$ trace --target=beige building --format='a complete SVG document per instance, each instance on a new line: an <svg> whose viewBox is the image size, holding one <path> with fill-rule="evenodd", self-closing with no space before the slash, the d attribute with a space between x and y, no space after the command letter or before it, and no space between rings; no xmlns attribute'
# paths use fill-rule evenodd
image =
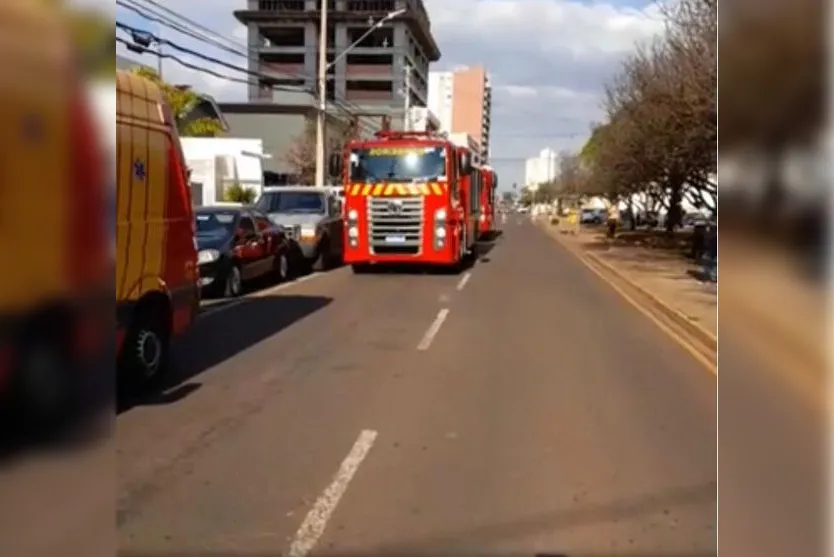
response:
<svg viewBox="0 0 834 557"><path fill-rule="evenodd" d="M450 71L430 72L429 78L428 107L437 117L440 122L442 130L452 133L467 133L480 145L482 159L486 162L489 160L490 146L491 111L491 85L487 71L482 65Z"/></svg>

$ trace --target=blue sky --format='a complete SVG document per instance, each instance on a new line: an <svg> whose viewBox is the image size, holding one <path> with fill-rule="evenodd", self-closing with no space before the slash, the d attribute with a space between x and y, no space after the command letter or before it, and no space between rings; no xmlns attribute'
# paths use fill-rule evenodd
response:
<svg viewBox="0 0 834 557"><path fill-rule="evenodd" d="M493 161L503 185L523 182L524 159L545 148L577 150L587 137L591 123L602 119L601 103L604 85L613 75L623 57L634 48L635 42L646 42L663 29L657 7L648 3L631 1L586 2L574 0L424 0L432 23L432 31L442 51L442 58L432 69L446 69L483 63L491 74L493 85ZM157 0L163 5L226 37L244 49L246 32L233 17L232 10L245 7L245 0ZM244 86L185 69L172 62L165 66L166 78L193 85L220 100L246 100ZM236 65L245 65L245 58L196 42L164 28L162 33L181 44ZM117 8L118 21L155 30L131 12ZM120 48L118 53L136 57ZM136 4L145 5L144 0L133 0ZM104 0L75 0L90 3ZM156 65L156 60L148 59L147 64Z"/></svg>

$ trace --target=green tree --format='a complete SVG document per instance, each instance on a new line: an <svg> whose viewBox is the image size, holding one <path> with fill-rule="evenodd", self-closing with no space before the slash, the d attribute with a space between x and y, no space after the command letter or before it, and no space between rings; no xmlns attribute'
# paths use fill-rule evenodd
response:
<svg viewBox="0 0 834 557"><path fill-rule="evenodd" d="M515 193L510 191L504 191L502 194L502 201L506 204L511 204L515 202L516 197Z"/></svg>
<svg viewBox="0 0 834 557"><path fill-rule="evenodd" d="M172 85L162 80L157 72L153 69L145 67L139 67L131 71L154 82L161 88L164 97L171 108L177 123L178 133L183 137L214 137L223 131L222 124L217 119L206 117L191 119L186 119L189 114L201 101L202 97L189 87Z"/></svg>
<svg viewBox="0 0 834 557"><path fill-rule="evenodd" d="M224 201L237 203L250 204L254 203L257 194L255 190L245 187L238 183L234 183L224 189Z"/></svg>

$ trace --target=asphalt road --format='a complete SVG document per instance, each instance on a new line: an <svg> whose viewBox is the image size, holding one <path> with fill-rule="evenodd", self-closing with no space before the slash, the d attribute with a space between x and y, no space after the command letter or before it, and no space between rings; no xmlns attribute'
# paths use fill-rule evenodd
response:
<svg viewBox="0 0 834 557"><path fill-rule="evenodd" d="M466 275L383 274L356 277L345 268L208 313L176 350L177 374L166 392L124 407L117 419L118 526L121 555L154 557L420 555L585 555L700 556L716 553L716 379L571 256L529 223L508 223L506 232Z"/></svg>

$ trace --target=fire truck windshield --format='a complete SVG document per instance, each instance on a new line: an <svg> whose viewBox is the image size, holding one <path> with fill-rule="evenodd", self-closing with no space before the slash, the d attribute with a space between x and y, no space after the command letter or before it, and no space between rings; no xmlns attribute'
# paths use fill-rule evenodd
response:
<svg viewBox="0 0 834 557"><path fill-rule="evenodd" d="M351 181L376 182L409 182L435 180L446 176L446 149L442 147L376 147L351 151L350 157L350 177Z"/></svg>

